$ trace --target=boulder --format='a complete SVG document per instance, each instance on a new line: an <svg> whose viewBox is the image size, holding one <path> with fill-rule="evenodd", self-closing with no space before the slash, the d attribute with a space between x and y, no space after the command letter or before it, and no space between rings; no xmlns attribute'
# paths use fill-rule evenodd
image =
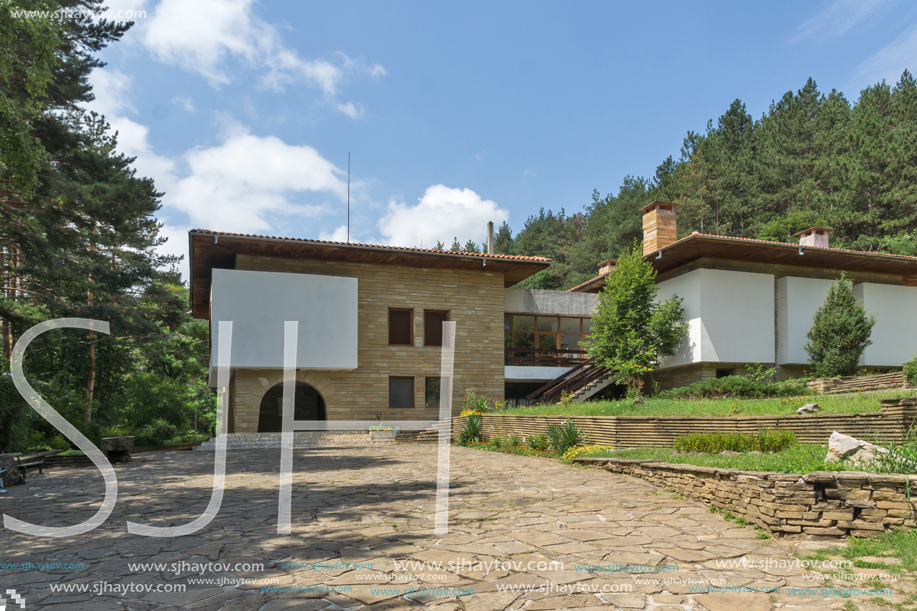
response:
<svg viewBox="0 0 917 611"><path fill-rule="evenodd" d="M22 483L19 472L18 465L13 455L9 454L0 454L0 471L7 471L2 474L2 487L15 485L21 483Z"/></svg>
<svg viewBox="0 0 917 611"><path fill-rule="evenodd" d="M797 409L796 413L799 414L814 413L818 411L820 407L816 402L811 404L807 404Z"/></svg>
<svg viewBox="0 0 917 611"><path fill-rule="evenodd" d="M123 437L116 437L102 438L100 448L107 457L109 461L113 463L122 462L131 462L131 451L134 446L134 436L125 436Z"/></svg>
<svg viewBox="0 0 917 611"><path fill-rule="evenodd" d="M829 449L825 461L826 462L838 461L844 458L849 459L852 464L856 465L870 462L875 459L878 454L888 454L889 450L835 431L829 438Z"/></svg>

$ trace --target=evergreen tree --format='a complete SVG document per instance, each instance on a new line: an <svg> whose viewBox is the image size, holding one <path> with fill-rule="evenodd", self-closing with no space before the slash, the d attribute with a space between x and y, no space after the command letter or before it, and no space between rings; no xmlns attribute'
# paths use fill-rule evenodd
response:
<svg viewBox="0 0 917 611"><path fill-rule="evenodd" d="M805 347L810 357L809 361L817 377L828 377L854 375L860 358L866 347L872 343L869 339L875 320L872 316L867 316L864 307L856 300L852 283L843 276L838 280L832 283L824 303L816 312L811 329L807 334L808 342Z"/></svg>
<svg viewBox="0 0 917 611"><path fill-rule="evenodd" d="M494 253L507 255L512 253L514 244L512 231L505 221L504 221L495 234L494 239Z"/></svg>
<svg viewBox="0 0 917 611"><path fill-rule="evenodd" d="M463 252L476 253L480 253L478 246L472 239L468 239L465 244L460 250Z"/></svg>

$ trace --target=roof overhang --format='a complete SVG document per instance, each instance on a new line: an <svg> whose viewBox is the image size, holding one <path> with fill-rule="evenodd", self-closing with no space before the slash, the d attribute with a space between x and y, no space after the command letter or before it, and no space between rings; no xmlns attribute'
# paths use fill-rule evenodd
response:
<svg viewBox="0 0 917 611"><path fill-rule="evenodd" d="M195 229L189 232L190 286L192 313L195 318L209 318L209 309L212 269L234 269L237 255L265 256L289 259L314 260L434 269L463 270L504 274L504 286L509 287L550 266L551 260L546 258L447 252L409 248L328 242L312 240L234 234Z"/></svg>
<svg viewBox="0 0 917 611"><path fill-rule="evenodd" d="M644 260L650 262L658 274L669 272L700 259L709 259L744 262L825 270L888 275L901 277L903 283L909 284L917 278L917 258L892 254L810 246L760 240L701 234L692 234L670 245L644 256ZM605 275L600 275L569 290L576 292L593 292L601 289L605 282Z"/></svg>

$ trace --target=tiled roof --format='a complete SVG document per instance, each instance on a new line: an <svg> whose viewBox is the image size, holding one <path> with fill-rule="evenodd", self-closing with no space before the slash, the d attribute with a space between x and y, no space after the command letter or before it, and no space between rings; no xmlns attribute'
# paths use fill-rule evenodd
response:
<svg viewBox="0 0 917 611"><path fill-rule="evenodd" d="M707 238L729 242L761 244L763 246L773 246L786 247L808 251L817 251L842 253L880 258L888 258L907 261L917 262L917 257L893 254L875 251L863 251L832 247L822 247L793 243L781 242L758 239L693 232L693 233L663 248L644 256L646 260L656 259L655 255L660 251L665 251L682 244L694 238ZM569 292L576 292L577 290L602 280L607 274L601 274L567 290Z"/></svg>
<svg viewBox="0 0 917 611"><path fill-rule="evenodd" d="M282 237L226 232L201 229L191 229L190 234L203 234L268 240L322 244L336 246L391 250L435 254L445 254L469 256L507 260L551 262L551 259L542 257L476 253L457 251L444 251L411 247L367 244L354 242L340 242L299 238Z"/></svg>
<svg viewBox="0 0 917 611"><path fill-rule="evenodd" d="M908 260L917 261L917 257L903 255L899 255L877 251L863 251L831 247L823 247L765 240L760 239L729 236L724 236L713 234L705 234L697 232L691 234L675 242L671 246L689 239L694 236L711 238L734 241L758 243L768 245L773 245L788 246L793 248L797 248L801 247L805 250L814 250L840 252L862 255L888 257L898 258Z"/></svg>

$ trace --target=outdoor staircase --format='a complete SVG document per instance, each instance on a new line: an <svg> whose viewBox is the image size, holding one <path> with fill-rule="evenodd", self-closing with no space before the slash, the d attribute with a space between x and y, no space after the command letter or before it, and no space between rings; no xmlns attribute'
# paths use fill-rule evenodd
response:
<svg viewBox="0 0 917 611"><path fill-rule="evenodd" d="M615 371L594 363L591 359L586 359L582 363L548 383L526 397L527 401L545 403L557 403L565 393L569 393L572 403L580 403L592 397L607 387L614 383Z"/></svg>
<svg viewBox="0 0 917 611"><path fill-rule="evenodd" d="M396 437L396 441L400 443L439 443L439 430L441 426L445 426L449 423L443 423L437 422L426 429L418 432L401 433Z"/></svg>

